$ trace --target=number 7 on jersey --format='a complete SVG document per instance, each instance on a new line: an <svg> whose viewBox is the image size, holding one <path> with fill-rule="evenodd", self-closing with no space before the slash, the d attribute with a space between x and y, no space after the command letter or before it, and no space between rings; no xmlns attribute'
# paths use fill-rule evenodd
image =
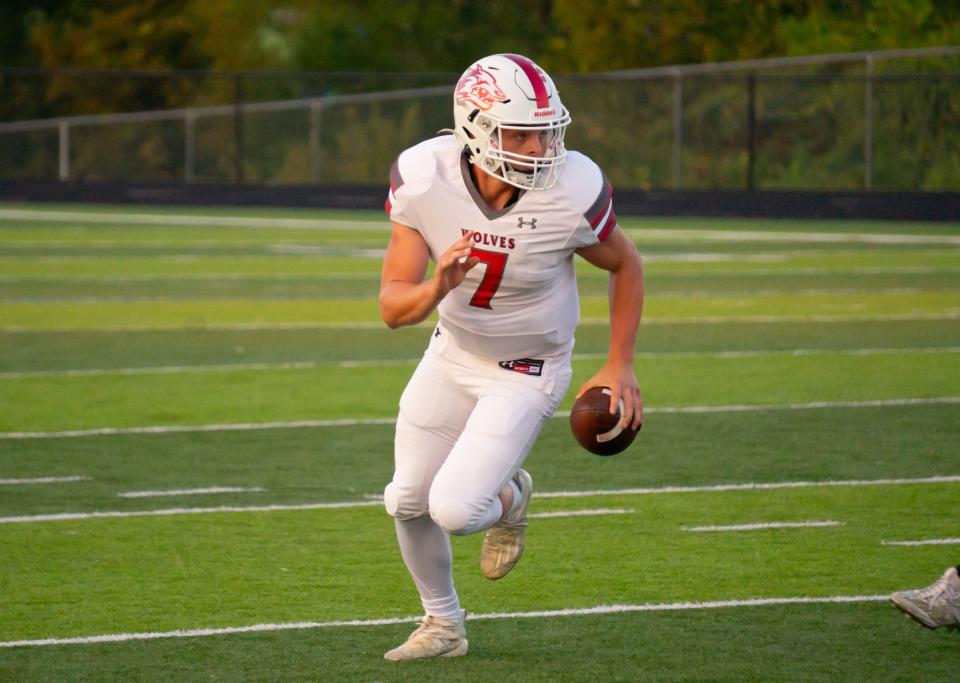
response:
<svg viewBox="0 0 960 683"><path fill-rule="evenodd" d="M481 282L471 300L469 305L481 308L492 309L490 302L500 285L502 280L507 260L509 254L473 248L470 255L479 259L486 266L484 275Z"/></svg>

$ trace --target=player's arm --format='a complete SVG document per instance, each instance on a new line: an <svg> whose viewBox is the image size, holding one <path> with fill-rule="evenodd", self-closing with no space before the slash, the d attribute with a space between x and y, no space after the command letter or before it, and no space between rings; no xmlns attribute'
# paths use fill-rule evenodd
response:
<svg viewBox="0 0 960 683"><path fill-rule="evenodd" d="M615 227L606 240L594 245L578 249L577 253L590 263L609 272L610 344L607 363L592 377L579 388L577 398L593 386L606 386L611 388L611 413L615 413L620 397L624 403L623 427L639 428L643 418L643 406L638 383L633 369L634 351L638 326L641 318L644 293L642 260L633 243L619 227Z"/></svg>
<svg viewBox="0 0 960 683"><path fill-rule="evenodd" d="M468 232L440 257L432 277L424 282L430 255L427 243L417 230L398 223L393 223L391 239L383 263L379 301L382 320L391 328L417 324L428 317L447 293L462 282L467 272L480 261L474 257L469 257L472 244L472 230Z"/></svg>

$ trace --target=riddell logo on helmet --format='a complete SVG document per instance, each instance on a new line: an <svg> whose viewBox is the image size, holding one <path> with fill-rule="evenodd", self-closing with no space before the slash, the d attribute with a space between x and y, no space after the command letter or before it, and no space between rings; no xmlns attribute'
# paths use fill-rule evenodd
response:
<svg viewBox="0 0 960 683"><path fill-rule="evenodd" d="M457 84L455 99L459 102L469 102L484 111L488 110L497 102L502 102L508 99L506 94L497 84L495 79L491 73L478 64L467 72Z"/></svg>
<svg viewBox="0 0 960 683"><path fill-rule="evenodd" d="M550 117L556 115L556 110L551 108L552 109L542 109L533 111L533 115L535 118L546 117Z"/></svg>

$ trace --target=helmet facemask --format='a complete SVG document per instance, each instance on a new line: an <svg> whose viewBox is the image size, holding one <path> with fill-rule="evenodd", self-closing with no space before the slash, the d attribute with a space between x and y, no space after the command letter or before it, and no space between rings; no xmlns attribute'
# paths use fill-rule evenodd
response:
<svg viewBox="0 0 960 683"><path fill-rule="evenodd" d="M569 115L563 119L545 124L523 124L501 123L495 127L489 137L486 154L479 164L484 171L511 185L528 190L539 190L548 189L556 183L560 169L566 158L566 151L564 144L565 133L569 120ZM509 143L504 141L504 135L510 136L510 131L518 131L539 136L542 156L533 156L507 150Z"/></svg>

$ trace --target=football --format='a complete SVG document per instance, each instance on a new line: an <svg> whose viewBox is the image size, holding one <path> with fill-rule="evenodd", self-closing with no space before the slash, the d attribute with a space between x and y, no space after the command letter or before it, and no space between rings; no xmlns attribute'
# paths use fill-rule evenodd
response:
<svg viewBox="0 0 960 683"><path fill-rule="evenodd" d="M639 431L628 428L624 429L619 425L623 407L622 399L614 416L609 413L611 390L606 387L594 387L585 392L573 405L570 416L571 429L576 439L583 448L596 455L608 456L620 453L632 443Z"/></svg>

